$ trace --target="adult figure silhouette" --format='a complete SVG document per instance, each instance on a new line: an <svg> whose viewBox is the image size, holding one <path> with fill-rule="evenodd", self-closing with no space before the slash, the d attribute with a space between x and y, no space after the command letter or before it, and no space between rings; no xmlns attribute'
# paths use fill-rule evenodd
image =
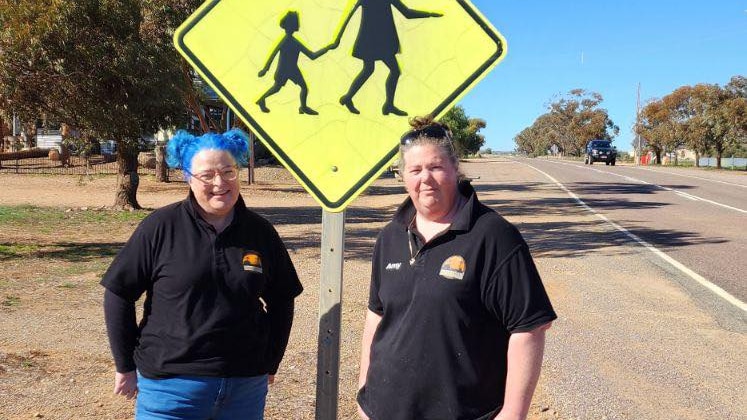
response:
<svg viewBox="0 0 747 420"><path fill-rule="evenodd" d="M363 61L363 68L353 81L346 94L341 97L339 102L347 108L351 113L357 114L361 112L354 106L353 98L363 85L373 73L376 61L381 61L389 68L389 74L386 80L386 100L381 111L385 115L392 114L406 117L407 113L394 105L394 98L399 77L401 73L396 56L400 51L400 45L393 15L392 6L408 19L435 17L441 17L441 13L413 10L404 5L401 0L358 0L346 17L332 45L337 46L351 18L359 7L362 11L360 27L353 50L352 55Z"/></svg>

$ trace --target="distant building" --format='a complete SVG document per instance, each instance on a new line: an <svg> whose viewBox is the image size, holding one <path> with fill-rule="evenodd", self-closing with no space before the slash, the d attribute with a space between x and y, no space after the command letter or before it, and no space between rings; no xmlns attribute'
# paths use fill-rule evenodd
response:
<svg viewBox="0 0 747 420"><path fill-rule="evenodd" d="M43 149L55 149L59 152L61 152L62 135L60 129L54 130L46 130L41 128L37 128L36 141L36 147Z"/></svg>
<svg viewBox="0 0 747 420"><path fill-rule="evenodd" d="M676 152L679 159L692 160L694 161L696 158L696 152L683 146L681 146L677 148Z"/></svg>

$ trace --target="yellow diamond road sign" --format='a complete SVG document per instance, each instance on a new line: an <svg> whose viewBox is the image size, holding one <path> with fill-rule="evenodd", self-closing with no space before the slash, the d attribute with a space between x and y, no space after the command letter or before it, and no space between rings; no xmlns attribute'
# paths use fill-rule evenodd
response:
<svg viewBox="0 0 747 420"><path fill-rule="evenodd" d="M430 114L441 116L502 59L506 51L506 41L468 0L352 0L346 5L342 0L210 0L203 4L176 32L174 38L177 49L325 209L340 212L383 171L396 155L400 136L408 127L408 117Z"/></svg>

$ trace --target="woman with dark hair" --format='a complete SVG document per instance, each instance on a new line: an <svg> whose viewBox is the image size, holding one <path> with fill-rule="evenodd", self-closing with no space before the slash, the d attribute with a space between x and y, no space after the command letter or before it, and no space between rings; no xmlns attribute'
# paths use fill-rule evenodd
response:
<svg viewBox="0 0 747 420"><path fill-rule="evenodd" d="M104 297L105 320L116 368L114 392L130 399L136 397L135 419L262 419L268 383L272 382L286 348L293 317L294 298L301 293L302 287L283 243L270 223L246 207L240 194L238 177L240 166L246 164L248 144L246 134L234 129L224 134L206 134L197 138L181 130L167 143L168 166L183 170L191 191L186 199L157 210L143 220L109 267L101 282L106 289ZM135 303L145 293L142 321L136 325Z"/></svg>
<svg viewBox="0 0 747 420"><path fill-rule="evenodd" d="M359 413L362 418L376 420L445 419L454 420L497 419L525 419L539 375L543 355L545 331L556 317L526 244L516 228L478 200L476 192L459 171L459 163L448 127L428 118L416 118L411 123L413 128L401 137L400 170L409 196L379 235L374 249L368 310L364 327L358 393Z"/></svg>
<svg viewBox="0 0 747 420"><path fill-rule="evenodd" d="M340 98L340 104L345 106L351 113L360 114L359 110L354 106L353 97L373 73L376 61L381 61L389 68L389 74L386 80L386 99L381 111L385 115L392 114L406 117L407 113L394 105L394 98L399 77L401 73L396 56L400 51L400 45L393 15L392 7L397 8L403 16L409 19L436 17L443 16L439 13L422 11L410 9L399 0L358 0L345 18L332 46L337 46L351 18L358 8L362 10L360 26L353 50L352 55L363 61L363 68L350 85L348 92Z"/></svg>

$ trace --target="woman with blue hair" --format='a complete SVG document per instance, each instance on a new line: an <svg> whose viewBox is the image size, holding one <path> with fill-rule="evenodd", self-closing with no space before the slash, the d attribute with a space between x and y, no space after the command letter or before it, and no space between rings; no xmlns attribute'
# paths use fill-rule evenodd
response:
<svg viewBox="0 0 747 420"><path fill-rule="evenodd" d="M143 220L109 267L101 282L106 289L104 299L105 320L116 368L114 392L131 399L137 396L135 411L136 419L262 419L268 383L272 383L285 351L292 323L294 300L302 288L291 260L278 234L269 222L247 208L240 194L238 177L240 166L247 164L247 135L237 129L221 134L210 133L198 137L179 131L167 144L167 162L170 167L181 169L190 188L187 199L156 210ZM145 293L142 320L136 324L135 303Z"/></svg>

